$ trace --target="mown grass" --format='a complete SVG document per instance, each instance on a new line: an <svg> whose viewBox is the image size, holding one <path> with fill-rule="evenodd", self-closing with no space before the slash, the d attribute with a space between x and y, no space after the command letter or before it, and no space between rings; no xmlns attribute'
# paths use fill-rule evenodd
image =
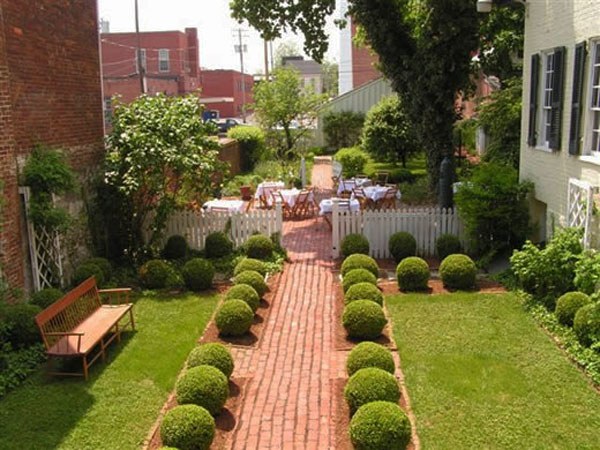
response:
<svg viewBox="0 0 600 450"><path fill-rule="evenodd" d="M426 158L425 153L419 153L407 159L407 165L406 169L411 171L414 175L418 177L427 175L426 162ZM393 171L391 170L402 168L402 163L377 162L372 160L367 163L364 169L364 172L369 175L373 174L379 171Z"/></svg>
<svg viewBox="0 0 600 450"><path fill-rule="evenodd" d="M600 396L583 374L577 369L522 309L520 302L511 294L493 295L458 293L447 295L407 295L387 297L386 302L392 317L395 335L410 397L417 421L417 430L425 449L600 449Z"/></svg>
<svg viewBox="0 0 600 450"><path fill-rule="evenodd" d="M217 295L198 296L190 294L173 297L150 293L137 300L134 309L137 330L127 335L120 344L110 345L108 363L97 362L92 368L90 380L86 382L79 378L49 378L41 371L0 401L0 448L25 450L62 449L136 449L140 447L166 399L187 356L207 324L218 301Z"/></svg>

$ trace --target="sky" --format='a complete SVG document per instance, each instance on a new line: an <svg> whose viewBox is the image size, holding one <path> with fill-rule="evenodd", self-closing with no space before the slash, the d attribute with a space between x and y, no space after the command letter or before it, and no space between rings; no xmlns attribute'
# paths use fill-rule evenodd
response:
<svg viewBox="0 0 600 450"><path fill-rule="evenodd" d="M187 27L197 27L200 46L200 64L202 68L217 69L231 69L240 70L240 55L234 51L234 43L237 44L237 34L234 39L234 30L241 27L245 29L247 50L244 63L246 73L255 73L264 71L264 47L257 31L245 24L240 25L230 17L229 0L139 0L139 10L140 31L149 31L182 30ZM100 18L110 21L110 32L135 31L134 0L98 0ZM330 36L330 48L326 60L339 62L339 32L333 24L333 18L330 18L327 30ZM302 37L287 33L282 40L273 43L274 51L279 42L293 40L302 48Z"/></svg>

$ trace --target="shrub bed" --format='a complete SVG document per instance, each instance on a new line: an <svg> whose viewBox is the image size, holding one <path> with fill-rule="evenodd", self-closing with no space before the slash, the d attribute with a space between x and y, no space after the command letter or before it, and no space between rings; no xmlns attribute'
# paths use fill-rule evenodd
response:
<svg viewBox="0 0 600 450"><path fill-rule="evenodd" d="M341 272L342 276L346 275L351 270L360 268L365 269L372 273L375 277L379 277L379 268L376 261L371 257L365 254L361 254L357 253L349 256L343 261L341 268Z"/></svg>
<svg viewBox="0 0 600 450"><path fill-rule="evenodd" d="M349 433L353 445L356 450L371 450L375 449L388 450L405 450L411 439L411 427L410 422L407 416L397 404L385 401L375 401L361 406L351 420Z"/></svg>
<svg viewBox="0 0 600 450"><path fill-rule="evenodd" d="M360 282L349 287L344 298L346 305L356 300L369 300L373 301L382 306L383 304L383 295L379 288L371 283L367 282Z"/></svg>
<svg viewBox="0 0 600 450"><path fill-rule="evenodd" d="M180 450L208 450L214 438L216 425L214 419L206 409L196 405L181 405L174 408L166 413L160 428L160 435L164 445L176 448Z"/></svg>
<svg viewBox="0 0 600 450"><path fill-rule="evenodd" d="M573 322L573 329L580 343L585 346L589 346L600 341L600 302L597 302L586 305L579 309L575 315Z"/></svg>
<svg viewBox="0 0 600 450"><path fill-rule="evenodd" d="M253 322L254 314L252 310L247 303L241 300L233 299L223 303L217 312L215 319L216 325L221 335L226 336L240 336L248 332Z"/></svg>
<svg viewBox="0 0 600 450"><path fill-rule="evenodd" d="M270 258L273 255L274 247L273 241L268 237L263 235L254 235L249 238L244 245L245 252L248 257L263 260Z"/></svg>
<svg viewBox="0 0 600 450"><path fill-rule="evenodd" d="M205 365L211 366L218 369L229 379L234 369L234 360L228 348L222 344L218 343L208 343L197 346L193 349L188 358L188 367L190 368Z"/></svg>
<svg viewBox="0 0 600 450"><path fill-rule="evenodd" d="M90 263L94 264L100 268L103 274L103 278L106 283L111 279L112 275L112 266L109 260L105 258L101 257L94 257L86 260L84 264Z"/></svg>
<svg viewBox="0 0 600 450"><path fill-rule="evenodd" d="M426 261L418 257L406 257L399 263L396 270L397 280L400 290L407 291L413 291L424 290L428 288L428 282L430 274L429 267Z"/></svg>
<svg viewBox="0 0 600 450"><path fill-rule="evenodd" d="M362 406L371 402L378 401L386 401L394 403L398 403L400 396L400 390L396 378L390 373L378 368L372 367L361 369L351 376L346 385L344 392L344 396L352 414L358 410Z"/></svg>
<svg viewBox="0 0 600 450"><path fill-rule="evenodd" d="M445 286L452 289L470 289L474 287L475 283L477 269L475 264L469 256L461 254L453 254L455 255L450 255L443 260L440 266L440 275L444 285Z"/></svg>
<svg viewBox="0 0 600 450"><path fill-rule="evenodd" d="M375 367L384 370L394 375L395 369L395 364L391 352L383 346L372 342L360 342L350 353L346 363L346 367L348 375L351 376L359 370L364 368Z"/></svg>
<svg viewBox="0 0 600 450"><path fill-rule="evenodd" d="M251 286L258 294L261 298L267 292L268 288L263 276L259 273L255 271L245 271L240 273L234 277L234 285L245 284Z"/></svg>
<svg viewBox="0 0 600 450"><path fill-rule="evenodd" d="M589 296L581 292L570 292L563 295L557 300L555 314L560 324L567 326L572 326L575 315L580 308L592 302Z"/></svg>
<svg viewBox="0 0 600 450"><path fill-rule="evenodd" d="M231 300L233 299L242 300L247 303L254 313L260 305L260 298L258 294L255 289L251 286L246 284L237 284L230 288L225 296L225 300Z"/></svg>
<svg viewBox="0 0 600 450"><path fill-rule="evenodd" d="M367 238L360 234L348 234L342 241L340 245L341 253L344 258L346 258L354 254L362 254L367 255L369 254L370 246Z"/></svg>
<svg viewBox="0 0 600 450"><path fill-rule="evenodd" d="M417 246L415 238L408 232L398 232L391 235L389 241L389 250L393 257L397 264L405 258L416 255L416 248Z"/></svg>
<svg viewBox="0 0 600 450"><path fill-rule="evenodd" d="M235 266L234 271L234 276L236 276L240 273L249 270L257 272L263 276L263 277L267 275L268 268L266 264L262 261L258 259L250 258L249 257L243 259Z"/></svg>
<svg viewBox="0 0 600 450"><path fill-rule="evenodd" d="M33 304L19 303L4 306L0 304L0 344L9 343L15 348L26 347L41 341L40 333L35 321L35 317L42 309L38 306Z"/></svg>
<svg viewBox="0 0 600 450"><path fill-rule="evenodd" d="M97 264L87 262L77 267L73 276L72 282L73 286L77 286L89 278L89 277L94 276L96 280L96 284L99 286L103 285L105 280L104 273L101 268ZM142 278L142 274L140 271L140 275ZM157 279L160 281L160 278Z"/></svg>
<svg viewBox="0 0 600 450"><path fill-rule="evenodd" d="M458 237L454 235L450 234L442 234L436 241L436 253L440 261L444 259L448 256L452 254L459 254L462 250L460 241Z"/></svg>
<svg viewBox="0 0 600 450"><path fill-rule="evenodd" d="M152 289L161 289L165 287L167 278L170 272L170 267L165 261L157 259L147 261L139 268L139 276L140 282L145 288Z"/></svg>
<svg viewBox="0 0 600 450"><path fill-rule="evenodd" d="M55 288L46 288L32 294L30 299L30 303L40 307L42 309L46 308L59 299L64 296L64 292L59 289Z"/></svg>
<svg viewBox="0 0 600 450"><path fill-rule="evenodd" d="M377 285L377 279L372 273L365 269L354 269L350 271L343 277L342 284L344 292L347 292L350 287L356 284L361 283L369 283L375 286Z"/></svg>
<svg viewBox="0 0 600 450"><path fill-rule="evenodd" d="M229 255L233 252L234 245L230 238L223 232L219 232L210 233L206 238L205 243L205 254L207 258L220 258Z"/></svg>
<svg viewBox="0 0 600 450"><path fill-rule="evenodd" d="M177 382L176 387L176 396L178 404L194 404L205 408L210 414L215 415L219 413L223 407L229 394L228 379L218 368L208 365L200 365L200 366L189 368Z"/></svg>
<svg viewBox="0 0 600 450"><path fill-rule="evenodd" d="M375 339L380 336L387 322L382 308L375 302L368 300L356 300L347 305L344 310L342 317L342 323L350 338L367 339Z"/></svg>
<svg viewBox="0 0 600 450"><path fill-rule="evenodd" d="M188 245L186 240L184 236L178 235L171 235L168 239L163 249L162 254L165 259L170 260L184 259L187 255L188 249Z"/></svg>
<svg viewBox="0 0 600 450"><path fill-rule="evenodd" d="M201 291L211 288L215 272L212 263L206 259L198 258L194 258L185 263L182 271L182 275L186 286L193 291Z"/></svg>

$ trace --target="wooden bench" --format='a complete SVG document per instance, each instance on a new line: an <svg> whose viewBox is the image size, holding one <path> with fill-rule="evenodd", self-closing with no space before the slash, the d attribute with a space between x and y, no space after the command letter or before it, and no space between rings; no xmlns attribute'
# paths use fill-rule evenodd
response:
<svg viewBox="0 0 600 450"><path fill-rule="evenodd" d="M98 290L94 276L90 277L63 297L36 315L36 322L40 330L48 357L62 358L81 357L83 362L83 373L50 372L55 375L83 375L87 381L89 368L100 356L104 362L106 358L106 348L115 338L120 341L123 327L129 325L134 329L133 304L129 302L130 288L108 289ZM124 324L119 323L128 313L130 319ZM98 352L92 356L92 351L99 345ZM107 304L102 303L101 296L108 300Z"/></svg>

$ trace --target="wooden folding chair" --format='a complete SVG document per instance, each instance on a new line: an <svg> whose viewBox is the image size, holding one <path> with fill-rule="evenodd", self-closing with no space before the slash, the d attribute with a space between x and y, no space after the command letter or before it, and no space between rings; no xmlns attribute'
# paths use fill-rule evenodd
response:
<svg viewBox="0 0 600 450"><path fill-rule="evenodd" d="M303 217L307 215L309 206L309 201L310 191L305 189L299 193L291 212L292 217Z"/></svg>
<svg viewBox="0 0 600 450"><path fill-rule="evenodd" d="M374 183L377 185L383 186L387 183L390 173L386 171L376 172Z"/></svg>
<svg viewBox="0 0 600 450"><path fill-rule="evenodd" d="M355 187L353 190L354 197L358 200L360 204L361 210L372 209L376 206L372 199L367 196L366 193L362 187Z"/></svg>
<svg viewBox="0 0 600 450"><path fill-rule="evenodd" d="M398 188L389 188L386 192L384 196L381 200L379 206L382 209L396 209L396 204Z"/></svg>
<svg viewBox="0 0 600 450"><path fill-rule="evenodd" d="M284 218L285 217L291 217L293 211L289 204L285 199L279 190L275 190L271 192L272 199L273 201L273 205L275 205L277 200L281 201L282 210Z"/></svg>

